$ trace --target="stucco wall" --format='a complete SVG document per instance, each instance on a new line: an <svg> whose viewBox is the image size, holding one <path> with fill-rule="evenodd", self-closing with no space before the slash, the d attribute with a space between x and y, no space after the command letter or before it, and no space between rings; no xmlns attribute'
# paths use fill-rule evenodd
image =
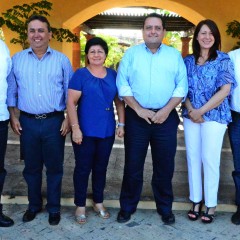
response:
<svg viewBox="0 0 240 240"><path fill-rule="evenodd" d="M53 11L50 12L51 16L49 18L51 25L58 27L63 27L73 29L88 19L101 12L114 7L141 6L157 7L170 10L179 14L193 23L196 24L201 20L207 18L213 19L218 24L222 37L222 51L229 51L236 41L230 37L226 35L226 24L234 19L240 21L240 16L239 12L240 6L240 1L236 0L228 0L226 5L226 0L198 0L194 1L190 0L174 0L176 1L168 0L107 0L103 1L93 0L52 0L53 4ZM35 0L1 0L0 8L0 12L3 12L14 5L33 2ZM71 47L71 43L58 43L53 39L50 45L60 51L64 52L70 59L72 58ZM5 28L3 28L6 39L6 42L10 48L11 54L13 54L21 49L19 46L8 43L14 34Z"/></svg>

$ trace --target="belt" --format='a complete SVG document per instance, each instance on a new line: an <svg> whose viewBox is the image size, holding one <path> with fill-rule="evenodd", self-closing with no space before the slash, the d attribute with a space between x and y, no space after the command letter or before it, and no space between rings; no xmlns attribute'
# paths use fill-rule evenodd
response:
<svg viewBox="0 0 240 240"><path fill-rule="evenodd" d="M157 112L161 109L147 109L150 110L154 112Z"/></svg>
<svg viewBox="0 0 240 240"><path fill-rule="evenodd" d="M48 113L38 114L32 114L22 111L20 111L20 113L30 118L40 119L44 119L53 117L59 115L61 115L65 112L61 111L56 111Z"/></svg>

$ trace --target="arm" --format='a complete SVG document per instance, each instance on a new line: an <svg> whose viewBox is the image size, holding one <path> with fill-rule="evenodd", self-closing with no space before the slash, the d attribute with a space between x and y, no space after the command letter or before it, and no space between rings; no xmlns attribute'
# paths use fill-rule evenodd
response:
<svg viewBox="0 0 240 240"><path fill-rule="evenodd" d="M193 121L195 122L196 121L203 115L207 112L215 108L220 105L223 101L228 95L230 91L231 87L231 84L226 84L222 86L218 92L213 95L207 103L200 108L198 109L194 109L189 112L189 115L192 120Z"/></svg>
<svg viewBox="0 0 240 240"><path fill-rule="evenodd" d="M72 129L72 140L77 144L81 144L83 136L82 137L82 133L80 129L77 113L76 109L77 103L79 99L81 96L82 92L76 90L70 89L69 88L68 93L67 109L69 121Z"/></svg>
<svg viewBox="0 0 240 240"><path fill-rule="evenodd" d="M68 87L69 81L71 78L73 74L73 70L70 62L68 58L66 57L64 57L63 66L63 85L65 96L66 101L67 103L67 99ZM66 116L61 126L60 132L61 130L61 135L64 136L71 130L70 128L68 116Z"/></svg>
<svg viewBox="0 0 240 240"><path fill-rule="evenodd" d="M116 94L114 101L116 107L118 118L119 123L121 123L125 124L125 105L123 101L120 101L120 100ZM118 137L123 137L125 132L124 131L124 126L118 126L116 133Z"/></svg>
<svg viewBox="0 0 240 240"><path fill-rule="evenodd" d="M9 108L10 115L10 119L11 127L14 133L18 135L21 135L21 132L19 132L23 129L22 128L20 124L19 120L16 116L16 112L17 108L13 107L9 107L8 110Z"/></svg>

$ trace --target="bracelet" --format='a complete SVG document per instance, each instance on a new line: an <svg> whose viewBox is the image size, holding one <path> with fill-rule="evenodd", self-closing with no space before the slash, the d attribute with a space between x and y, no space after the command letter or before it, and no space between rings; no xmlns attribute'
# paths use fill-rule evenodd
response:
<svg viewBox="0 0 240 240"><path fill-rule="evenodd" d="M123 123L118 123L117 126L119 127L120 126L124 127L126 125Z"/></svg>
<svg viewBox="0 0 240 240"><path fill-rule="evenodd" d="M77 122L76 124L72 124L71 127L79 126L79 124Z"/></svg>

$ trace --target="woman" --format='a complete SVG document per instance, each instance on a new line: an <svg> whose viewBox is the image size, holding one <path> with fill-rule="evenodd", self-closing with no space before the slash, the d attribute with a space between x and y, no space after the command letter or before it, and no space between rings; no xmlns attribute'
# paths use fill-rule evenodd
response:
<svg viewBox="0 0 240 240"><path fill-rule="evenodd" d="M193 203L192 209L187 213L190 220L197 220L200 215L202 204L203 195L202 190L202 168L203 166L204 184L204 196L206 209L201 218L202 222L207 223L211 223L214 218L215 209L217 204L217 197L219 181L220 163L220 158L223 139L227 125L231 120L231 115L228 101L228 97L231 91L235 86L233 66L227 54L220 51L221 43L220 33L216 24L211 20L203 20L198 24L194 33L192 45L193 49L193 54L188 56L184 60L187 68L189 91L183 108L184 128L188 167L188 173L190 193L190 199Z"/></svg>
<svg viewBox="0 0 240 240"><path fill-rule="evenodd" d="M77 207L75 215L77 222L81 224L86 223L86 211L85 209L89 174L92 172L93 207L100 217L107 219L110 215L103 205L103 195L106 179L106 173L109 159L115 136L115 130L116 126L114 114L113 100L116 106L119 121L116 133L119 137L123 137L124 133L124 103L120 101L117 95L116 80L116 71L109 68L104 67L104 63L108 53L108 47L106 42L98 36L89 40L86 44L85 51L88 62L88 66L77 70L73 76L69 84L67 109L70 122L72 129L72 141L75 157L75 167L73 176L75 193L75 204Z"/></svg>

